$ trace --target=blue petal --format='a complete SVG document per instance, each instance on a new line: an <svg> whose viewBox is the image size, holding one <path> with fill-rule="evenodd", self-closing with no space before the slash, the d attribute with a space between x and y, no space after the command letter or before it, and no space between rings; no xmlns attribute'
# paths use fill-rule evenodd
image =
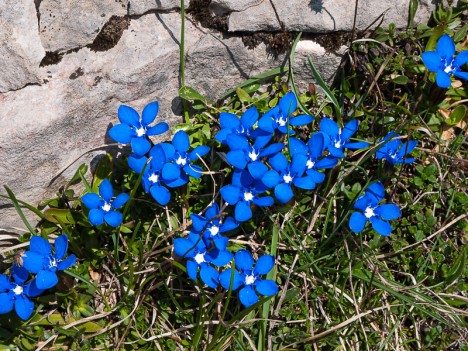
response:
<svg viewBox="0 0 468 351"><path fill-rule="evenodd" d="M132 126L139 127L139 122L140 118L138 112L134 110L134 109L130 107L125 105L121 105L118 110L118 117L121 123L128 124L126 125Z"/></svg>
<svg viewBox="0 0 468 351"><path fill-rule="evenodd" d="M373 203L374 205L377 204L377 203L372 200L375 198L369 198L369 196L363 195L364 196L360 196L356 201L354 205L354 208L359 210L363 212L365 211L367 207Z"/></svg>
<svg viewBox="0 0 468 351"><path fill-rule="evenodd" d="M238 227L240 225L231 217L227 217L221 225L220 228L220 232L224 233L225 232L232 230Z"/></svg>
<svg viewBox="0 0 468 351"><path fill-rule="evenodd" d="M113 200L112 205L115 209L118 209L124 205L130 198L130 196L129 195L125 193L121 193Z"/></svg>
<svg viewBox="0 0 468 351"><path fill-rule="evenodd" d="M240 121L239 119L235 114L226 112L222 112L221 114L220 112L220 125L222 129L228 129L232 130L237 129L240 127Z"/></svg>
<svg viewBox="0 0 468 351"><path fill-rule="evenodd" d="M197 280L198 270L199 265L195 262L191 260L187 260L186 264L187 272L187 273L192 280Z"/></svg>
<svg viewBox="0 0 468 351"><path fill-rule="evenodd" d="M164 148L161 144L152 147L149 154L150 154L151 159L150 163L153 170L157 171L161 170L166 163L166 148Z"/></svg>
<svg viewBox="0 0 468 351"><path fill-rule="evenodd" d="M187 257L191 258L195 256L194 250L195 246L193 242L185 238L178 238L174 239L174 251L178 256L183 257Z"/></svg>
<svg viewBox="0 0 468 351"><path fill-rule="evenodd" d="M328 156L316 162L315 167L318 169L327 169L334 168L337 164L339 160L339 159L332 156Z"/></svg>
<svg viewBox="0 0 468 351"><path fill-rule="evenodd" d="M219 130L215 137L215 140L219 141L221 143L226 144L227 142L226 138L228 137L226 136L233 133L231 129L222 129L220 130Z"/></svg>
<svg viewBox="0 0 468 351"><path fill-rule="evenodd" d="M180 153L181 152L186 152L190 147L190 143L189 138L186 132L182 130L178 130L175 134L172 140L172 144L176 150Z"/></svg>
<svg viewBox="0 0 468 351"><path fill-rule="evenodd" d="M202 157L206 155L210 150L210 147L202 145L195 147L188 155L188 158L192 161L196 160L200 157Z"/></svg>
<svg viewBox="0 0 468 351"><path fill-rule="evenodd" d="M55 258L59 260L61 260L65 255L67 251L68 245L68 239L67 235L63 234L59 236L55 240L54 244L55 250Z"/></svg>
<svg viewBox="0 0 468 351"><path fill-rule="evenodd" d="M291 174L295 176L302 176L306 168L306 164L308 159L306 155L300 154L296 154L298 155L293 155L290 166Z"/></svg>
<svg viewBox="0 0 468 351"><path fill-rule="evenodd" d="M269 145L260 152L260 154L262 157L266 157L271 155L276 154L284 148L284 144L282 143L275 143Z"/></svg>
<svg viewBox="0 0 468 351"><path fill-rule="evenodd" d="M239 297L242 304L246 307L248 307L258 302L259 300L252 286L250 285L246 286L239 291Z"/></svg>
<svg viewBox="0 0 468 351"><path fill-rule="evenodd" d="M26 320L31 316L34 310L34 306L33 302L28 299L23 295L17 295L15 300L14 303L15 310L17 314L21 319Z"/></svg>
<svg viewBox="0 0 468 351"><path fill-rule="evenodd" d="M193 245L198 252L205 252L206 250L206 246L203 241L201 236L197 233L195 233L191 231L190 233L189 231L188 239Z"/></svg>
<svg viewBox="0 0 468 351"><path fill-rule="evenodd" d="M325 133L326 134L330 137L337 136L339 133L339 128L336 122L328 118L325 117L321 119L320 126L320 131Z"/></svg>
<svg viewBox="0 0 468 351"><path fill-rule="evenodd" d="M180 177L180 168L176 165L172 163L167 163L163 166L162 171L162 177L166 180L174 180Z"/></svg>
<svg viewBox="0 0 468 351"><path fill-rule="evenodd" d="M45 256L51 253L51 246L49 242L45 239L39 236L32 236L30 240L30 250L33 251L37 252L44 256Z"/></svg>
<svg viewBox="0 0 468 351"><path fill-rule="evenodd" d="M132 151L137 155L144 155L150 150L151 146L150 142L147 140L145 136L141 137L134 137L131 139L131 143Z"/></svg>
<svg viewBox="0 0 468 351"><path fill-rule="evenodd" d="M279 153L268 159L268 161L271 167L275 170L279 172L285 171L286 170L288 166L288 162L284 154Z"/></svg>
<svg viewBox="0 0 468 351"><path fill-rule="evenodd" d="M57 270L61 271L66 269L70 267L76 263L76 257L73 253L72 255L69 255L66 259L62 261L57 264Z"/></svg>
<svg viewBox="0 0 468 351"><path fill-rule="evenodd" d="M12 267L12 275L14 280L16 284L22 284L28 279L29 273L27 269L25 267L17 265L15 262Z"/></svg>
<svg viewBox="0 0 468 351"><path fill-rule="evenodd" d="M99 188L99 192L102 198L109 204L113 196L113 189L111 184L109 180L106 178L100 183Z"/></svg>
<svg viewBox="0 0 468 351"><path fill-rule="evenodd" d="M312 116L305 114L301 114L303 115L299 115L293 118L291 118L290 123L291 126L301 126L306 125L312 122L313 121L313 117Z"/></svg>
<svg viewBox="0 0 468 351"><path fill-rule="evenodd" d="M226 265L232 261L233 255L232 253L226 250L220 250L222 251L217 250L213 250L208 254L216 253L215 257L214 258L212 254L211 256L212 258L211 263L216 266L221 267L225 266Z"/></svg>
<svg viewBox="0 0 468 351"><path fill-rule="evenodd" d="M281 183L276 186L274 190L275 196L275 198L283 204L288 202L292 199L294 195L290 185L285 183Z"/></svg>
<svg viewBox="0 0 468 351"><path fill-rule="evenodd" d="M289 140L289 148L291 152L292 155L298 154L298 153L302 154L307 155L308 151L306 144L300 140L296 138L291 137Z"/></svg>
<svg viewBox="0 0 468 351"><path fill-rule="evenodd" d="M259 115L257 108L254 105L244 112L244 113L241 117L240 121L242 126L246 129L248 129L252 127L258 119Z"/></svg>
<svg viewBox="0 0 468 351"><path fill-rule="evenodd" d="M347 140L357 131L359 124L358 120L354 119L346 124L341 133L341 139L343 140Z"/></svg>
<svg viewBox="0 0 468 351"><path fill-rule="evenodd" d="M226 155L226 160L233 166L240 169L244 169L247 165L248 161L245 156L245 151L241 149L237 149L239 150L233 150L229 151Z"/></svg>
<svg viewBox="0 0 468 351"><path fill-rule="evenodd" d="M246 150L250 149L250 146L248 140L243 136L238 135L234 134L228 134L226 138L227 143L231 150Z"/></svg>
<svg viewBox="0 0 468 351"><path fill-rule="evenodd" d="M439 87L444 88L448 88L451 86L451 82L449 74L446 73L442 70L438 70L436 74L436 82Z"/></svg>
<svg viewBox="0 0 468 351"><path fill-rule="evenodd" d="M278 289L279 290L277 285L274 281L270 280L261 280L255 284L255 289L256 287L257 292L264 296L272 296L278 293Z"/></svg>
<svg viewBox="0 0 468 351"><path fill-rule="evenodd" d="M85 195L81 198L81 199L84 205L89 209L96 209L101 206L101 200L100 196L95 193L89 193Z"/></svg>
<svg viewBox="0 0 468 351"><path fill-rule="evenodd" d="M276 106L276 107L268 111L259 119L258 124L258 128L259 128L270 133L274 133L274 126L273 121L274 115L276 115L279 111L279 106Z"/></svg>
<svg viewBox="0 0 468 351"><path fill-rule="evenodd" d="M262 178L262 182L269 188L272 188L279 184L282 179L281 178L277 171L273 170L269 170Z"/></svg>
<svg viewBox="0 0 468 351"><path fill-rule="evenodd" d="M221 286L228 291L231 284L231 277L233 278L232 281L232 291L235 291L243 284L241 276L237 270L234 270L234 276L232 277L233 273L232 272L232 268L229 268L225 270L219 275L219 280L221 284Z"/></svg>
<svg viewBox="0 0 468 351"><path fill-rule="evenodd" d="M250 173L254 179L261 179L268 171L268 167L260 161L257 161L253 162L248 165L248 169Z"/></svg>
<svg viewBox="0 0 468 351"><path fill-rule="evenodd" d="M44 289L39 289L36 284L36 279L33 279L32 281L25 286L23 291L26 296L33 297L39 296L43 291L44 293Z"/></svg>
<svg viewBox="0 0 468 351"><path fill-rule="evenodd" d="M285 118L286 118L292 114L297 108L297 100L295 95L293 92L289 92L279 100L279 107Z"/></svg>
<svg viewBox="0 0 468 351"><path fill-rule="evenodd" d="M219 281L219 274L217 270L211 266L207 264L203 264L201 265L200 274L201 280L208 286L213 289L217 288Z"/></svg>
<svg viewBox="0 0 468 351"><path fill-rule="evenodd" d="M238 187L231 185L226 185L220 189L221 194L223 198L227 203L231 205L235 204L239 201L240 197L240 190Z"/></svg>
<svg viewBox="0 0 468 351"><path fill-rule="evenodd" d="M370 218L372 225L373 229L379 234L383 236L389 236L392 230L392 228L390 224L389 223L374 216Z"/></svg>
<svg viewBox="0 0 468 351"><path fill-rule="evenodd" d="M168 189L158 184L154 184L150 189L150 192L153 197L160 205L165 206L170 200L171 195Z"/></svg>
<svg viewBox="0 0 468 351"><path fill-rule="evenodd" d="M27 269L30 273L37 274L43 267L43 263L44 255L38 252L34 251L27 251L23 253L23 267Z"/></svg>
<svg viewBox="0 0 468 351"><path fill-rule="evenodd" d="M240 170L238 169L234 171L232 178L232 184L241 187L245 188L249 188L252 184L254 182L254 178L251 176L249 172L245 170Z"/></svg>
<svg viewBox="0 0 468 351"><path fill-rule="evenodd" d="M147 104L143 110L142 115L142 122L144 126L146 126L152 123L155 119L158 113L159 106L158 102L154 102Z"/></svg>
<svg viewBox="0 0 468 351"><path fill-rule="evenodd" d="M226 250L229 240L225 237L221 235L217 235L212 238L216 248L221 251Z"/></svg>
<svg viewBox="0 0 468 351"><path fill-rule="evenodd" d="M242 222L246 221L252 218L252 212L250 207L250 203L246 201L240 201L236 204L235 211L235 217L237 221Z"/></svg>
<svg viewBox="0 0 468 351"><path fill-rule="evenodd" d="M369 145L369 143L365 142L354 142L350 143L345 143L344 146L345 147L349 149L358 149L367 148Z"/></svg>
<svg viewBox="0 0 468 351"><path fill-rule="evenodd" d="M6 275L2 274L0 274L0 293L2 293L10 290L10 280Z"/></svg>
<svg viewBox="0 0 468 351"><path fill-rule="evenodd" d="M341 148L337 148L330 144L328 147L328 149L331 155L336 158L344 158L345 156Z"/></svg>
<svg viewBox="0 0 468 351"><path fill-rule="evenodd" d="M298 178L294 178L293 181L293 183L296 187L307 190L311 190L315 189L316 183L313 178L309 176L305 176L305 177ZM315 173L322 174L318 172L317 172Z"/></svg>
<svg viewBox="0 0 468 351"><path fill-rule="evenodd" d="M432 72L436 72L441 69L442 69L443 65L443 63L440 56L437 52L433 51L427 51L429 52L425 52L422 54L422 58L423 62L428 69L428 70Z"/></svg>
<svg viewBox="0 0 468 351"><path fill-rule="evenodd" d="M453 62L453 66L458 67L460 67L465 64L468 63L468 50L467 50L460 52L456 57Z"/></svg>
<svg viewBox="0 0 468 351"><path fill-rule="evenodd" d="M108 133L111 138L117 142L121 143L122 144L126 144L130 143L131 139L132 139L133 133L132 129L126 124L119 124L114 126L110 129Z"/></svg>
<svg viewBox="0 0 468 351"><path fill-rule="evenodd" d="M104 215L104 219L106 223L113 227L118 227L122 222L123 217L122 214L116 211L110 211Z"/></svg>
<svg viewBox="0 0 468 351"><path fill-rule="evenodd" d="M350 218L349 223L349 228L355 233L360 233L364 228L367 221L367 219L362 213L358 212L353 212Z"/></svg>
<svg viewBox="0 0 468 351"><path fill-rule="evenodd" d="M251 253L244 249L240 249L242 250L237 251L235 255L235 267L241 271L251 271L254 264L254 260Z"/></svg>
<svg viewBox="0 0 468 351"><path fill-rule="evenodd" d="M312 159L316 159L322 156L323 151L325 147L325 137L324 133L320 132L315 132L317 133L312 134L307 144L308 146L309 152Z"/></svg>
<svg viewBox="0 0 468 351"><path fill-rule="evenodd" d="M216 204L218 203L213 203L212 205L208 207L205 213L205 215L208 219L212 219L219 215L219 206Z"/></svg>
<svg viewBox="0 0 468 351"><path fill-rule="evenodd" d="M96 209L92 209L88 214L88 219L91 223L91 224L96 226L100 225L104 223L104 211Z"/></svg>
<svg viewBox="0 0 468 351"><path fill-rule="evenodd" d="M204 217L197 214L191 214L190 217L192 221L192 226L195 231L200 232L204 229L208 222L208 220Z"/></svg>
<svg viewBox="0 0 468 351"><path fill-rule="evenodd" d="M417 141L413 141L415 140L403 143L398 151L397 156L400 158L402 158L411 152L416 147L417 143Z"/></svg>
<svg viewBox="0 0 468 351"><path fill-rule="evenodd" d="M275 262L275 258L273 256L269 255L263 255L258 259L253 272L254 272L255 275L259 275L268 274L271 270L273 267Z"/></svg>
<svg viewBox="0 0 468 351"><path fill-rule="evenodd" d="M154 155L159 155L161 150L162 150L164 155L165 155L165 158L164 163L165 161L174 159L176 151L173 145L169 143L159 143L154 147L160 150L158 151L155 150L156 154ZM150 150L150 155L153 156L152 152Z"/></svg>
<svg viewBox="0 0 468 351"><path fill-rule="evenodd" d="M262 197L256 197L251 201L256 205L261 207L265 207L270 206L274 204L274 199L270 196L266 196Z"/></svg>
<svg viewBox="0 0 468 351"><path fill-rule="evenodd" d="M387 220L392 220L400 217L401 215L401 211L399 207L397 205L393 204L385 204L378 206L374 211L376 215L379 215L382 219Z"/></svg>
<svg viewBox="0 0 468 351"><path fill-rule="evenodd" d="M10 293L0 293L0 314L4 314L9 312L13 310L14 302L14 300L10 298Z"/></svg>
<svg viewBox="0 0 468 351"><path fill-rule="evenodd" d="M366 194L367 194L376 202L374 203L378 203L384 198L385 192L384 185L380 182L376 182L372 184L366 189Z"/></svg>
<svg viewBox="0 0 468 351"><path fill-rule="evenodd" d="M168 124L165 122L161 122L152 127L147 130L146 135L151 136L159 135L165 133L169 128Z"/></svg>
<svg viewBox="0 0 468 351"><path fill-rule="evenodd" d="M442 57L446 57L445 58L450 60L453 56L455 53L455 44L453 40L448 34L443 34L438 41L436 48L437 53Z"/></svg>
<svg viewBox="0 0 468 351"><path fill-rule="evenodd" d="M58 283L58 278L56 273L48 270L43 270L39 271L36 277L36 282L37 288L42 289L48 289L54 286Z"/></svg>
<svg viewBox="0 0 468 351"><path fill-rule="evenodd" d="M133 154L128 158L128 164L129 168L136 172L136 173L140 174L143 170L148 160L148 158L143 156L143 157Z"/></svg>
<svg viewBox="0 0 468 351"><path fill-rule="evenodd" d="M325 174L313 169L310 169L306 171L306 173L312 180L315 184L319 184L323 182L325 179Z"/></svg>

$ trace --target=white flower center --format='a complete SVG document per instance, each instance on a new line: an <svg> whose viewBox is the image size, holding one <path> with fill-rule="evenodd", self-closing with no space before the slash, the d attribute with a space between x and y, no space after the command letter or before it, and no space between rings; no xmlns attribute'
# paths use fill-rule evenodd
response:
<svg viewBox="0 0 468 351"><path fill-rule="evenodd" d="M395 154L397 153L392 153L394 154L390 154L390 157L393 159L395 159L397 155Z"/></svg>
<svg viewBox="0 0 468 351"><path fill-rule="evenodd" d="M452 62L449 62L451 63L447 65L444 70L445 73L449 74L455 69L452 66Z"/></svg>
<svg viewBox="0 0 468 351"><path fill-rule="evenodd" d="M339 138L337 139L335 139L334 147L337 148L341 148L342 144L341 139Z"/></svg>
<svg viewBox="0 0 468 351"><path fill-rule="evenodd" d="M13 289L12 290L15 294L16 295L21 295L23 292L23 287L18 285Z"/></svg>
<svg viewBox="0 0 468 351"><path fill-rule="evenodd" d="M57 267L57 265L58 261L54 258L52 258L51 260L50 258L49 264L49 268L56 267Z"/></svg>
<svg viewBox="0 0 468 351"><path fill-rule="evenodd" d="M315 163L314 161L313 163L313 161L309 159L306 164L307 168L310 169L314 167Z"/></svg>
<svg viewBox="0 0 468 351"><path fill-rule="evenodd" d="M219 227L217 226L211 226L213 227L209 228L209 233L210 231L211 236L214 236L218 234L219 232Z"/></svg>
<svg viewBox="0 0 468 351"><path fill-rule="evenodd" d="M366 208L364 214L366 218L370 218L374 216L375 216L374 209L370 206Z"/></svg>
<svg viewBox="0 0 468 351"><path fill-rule="evenodd" d="M202 254L203 253L199 253L194 257L194 261L195 260L197 264L201 264L201 263L205 262L204 257L204 253Z"/></svg>
<svg viewBox="0 0 468 351"><path fill-rule="evenodd" d="M105 204L101 207L104 212L109 212L111 208L111 205L109 203L105 202Z"/></svg>
<svg viewBox="0 0 468 351"><path fill-rule="evenodd" d="M254 283L256 279L254 275L253 274L251 275L246 276L245 280L245 284L248 285L250 285Z"/></svg>
<svg viewBox="0 0 468 351"><path fill-rule="evenodd" d="M157 174L153 173L148 179L149 181L153 183L157 183L159 178Z"/></svg>
<svg viewBox="0 0 468 351"><path fill-rule="evenodd" d="M290 183L293 179L289 173L288 174L283 176L283 179L286 184Z"/></svg>
<svg viewBox="0 0 468 351"><path fill-rule="evenodd" d="M244 200L247 201L251 201L253 198L254 197L252 193L250 192L245 192L244 195Z"/></svg>
<svg viewBox="0 0 468 351"><path fill-rule="evenodd" d="M180 165L185 166L187 162L187 158L181 158L183 157L179 155L179 157L176 161L177 164Z"/></svg>
<svg viewBox="0 0 468 351"><path fill-rule="evenodd" d="M145 135L146 133L146 129L142 127L139 128L135 130L135 131L138 137L141 137Z"/></svg>
<svg viewBox="0 0 468 351"><path fill-rule="evenodd" d="M285 126L287 122L285 119L284 120L282 115L280 118L275 121L280 125L278 126Z"/></svg>
<svg viewBox="0 0 468 351"><path fill-rule="evenodd" d="M253 150L248 154L249 158L253 161L256 161L258 159L259 153L257 153L256 154L255 149L251 149Z"/></svg>

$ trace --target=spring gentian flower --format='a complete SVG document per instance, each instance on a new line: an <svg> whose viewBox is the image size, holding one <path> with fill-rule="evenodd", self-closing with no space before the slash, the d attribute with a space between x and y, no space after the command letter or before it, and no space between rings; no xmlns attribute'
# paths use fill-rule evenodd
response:
<svg viewBox="0 0 468 351"><path fill-rule="evenodd" d="M220 192L224 200L231 205L235 205L235 219L240 222L248 221L252 216L251 204L253 203L258 206L271 206L274 202L273 198L269 196L260 197L259 195L269 189L262 183L261 179L268 169L265 165L259 162L254 165L249 163L249 171L237 169L234 172L232 180L232 184L224 186L221 188Z"/></svg>
<svg viewBox="0 0 468 351"><path fill-rule="evenodd" d="M451 86L450 75L455 75L456 77L468 80L468 72L461 71L461 66L468 62L468 50L462 51L454 58L455 50L455 44L452 38L449 35L445 34L440 37L436 47L436 51L427 51L422 54L422 59L427 68L432 72L436 72L436 82L439 87L443 88L447 88Z"/></svg>
<svg viewBox="0 0 468 351"><path fill-rule="evenodd" d="M404 143L399 139L393 139L391 138L398 137L397 133L391 132L379 143L387 142L383 145L377 150L376 155L377 159L384 159L393 166L396 164L408 164L413 162L416 160L412 157L405 157L417 146L417 141L412 140ZM389 142L387 140L391 139Z"/></svg>
<svg viewBox="0 0 468 351"><path fill-rule="evenodd" d="M30 317L34 309L34 303L27 298L30 297L34 297L40 295L45 289L39 289L36 285L36 280L34 279L26 285L24 284L28 278L28 270L13 263L12 274L13 281L11 281L9 277L3 274L0 274L0 314L8 313L14 309L17 314L21 319L26 320Z"/></svg>
<svg viewBox="0 0 468 351"><path fill-rule="evenodd" d="M55 272L64 270L76 263L76 258L73 254L64 259L68 246L68 239L67 235L63 234L56 238L54 243L55 253L52 253L51 246L47 240L39 236L32 236L30 242L30 250L23 253L23 266L30 272L36 274L36 284L39 289L47 289L56 285L58 281L57 273Z"/></svg>
<svg viewBox="0 0 468 351"><path fill-rule="evenodd" d="M295 95L293 92L289 92L281 98L277 106L267 112L259 119L258 124L259 128L270 133L274 133L277 130L284 135L288 133L287 125L294 126L302 126L311 123L313 119L310 115L300 115L293 117L292 114L297 108L297 100ZM294 134L294 132L290 129L288 134Z"/></svg>
<svg viewBox="0 0 468 351"><path fill-rule="evenodd" d="M178 238L174 240L174 252L179 256L187 258L186 266L188 275L192 280L196 280L198 275L198 271L200 271L200 277L205 284L212 288L216 288L219 283L219 273L211 264L220 267L224 266L230 262L233 256L229 251L215 249L208 252L205 244L200 235L190 232L187 238Z"/></svg>
<svg viewBox="0 0 468 351"><path fill-rule="evenodd" d="M398 206L394 204L379 204L384 197L385 192L384 187L381 182L376 182L367 188L364 195L361 196L355 201L354 208L362 212L354 212L351 216L349 222L349 227L353 232L358 233L364 229L366 223L370 221L374 230L382 236L387 236L391 233L392 227L387 221L395 219L401 216L401 212Z"/></svg>
<svg viewBox="0 0 468 351"><path fill-rule="evenodd" d="M367 147L370 145L366 142L349 142L349 140L353 134L357 131L358 127L358 120L353 120L347 123L343 129L343 130L340 129L337 123L330 119L325 117L321 120L320 125L320 131L327 135L329 140L326 141L328 150L332 156L341 158L345 157L343 150L345 148L354 149L358 149Z"/></svg>
<svg viewBox="0 0 468 351"><path fill-rule="evenodd" d="M83 196L82 199L83 204L89 209L88 219L93 225L98 226L105 222L114 227L118 227L122 221L122 214L116 211L118 209L124 205L129 199L129 195L125 193L121 193L113 200L114 195L112 186L109 180L106 177L99 186L99 195L95 193L89 193Z"/></svg>
<svg viewBox="0 0 468 351"><path fill-rule="evenodd" d="M303 177L306 168L307 156L299 153L294 155L289 163L285 155L278 153L269 159L269 163L273 169L265 173L261 180L267 187L272 188L274 187L275 198L282 203L286 203L291 200L293 196L292 185L304 189L311 190L315 188L315 182L309 177Z"/></svg>
<svg viewBox="0 0 468 351"><path fill-rule="evenodd" d="M219 277L220 282L224 289L228 289L231 285L231 278L233 274L232 286L232 291L237 290L239 287L244 286L239 292L239 297L242 304L246 307L248 307L258 302L259 300L256 292L264 296L272 296L278 293L278 287L273 280L264 280L259 276L269 273L273 267L275 260L273 256L269 255L264 255L260 257L254 267L254 260L250 252L244 249L240 249L235 255L235 268L234 274L231 267L222 272Z"/></svg>
<svg viewBox="0 0 468 351"><path fill-rule="evenodd" d="M141 120L137 111L130 107L125 105L121 105L118 110L118 117L121 123L112 127L109 131L109 135L116 141L123 144L131 144L132 149L135 154L140 156L145 154L151 149L151 143L148 141L147 136L153 136L161 134L167 131L169 127L167 123L161 122L151 127L149 125L154 122L158 112L158 101L147 104L143 111Z"/></svg>
<svg viewBox="0 0 468 351"><path fill-rule="evenodd" d="M225 250L228 244L228 238L221 234L232 230L238 227L240 225L232 217L228 217L222 220L220 216L220 211L217 204L213 203L205 212L205 216L201 216L197 214L191 214L192 224L193 228L192 230L203 235L202 238L207 248L211 248L211 239L218 250Z"/></svg>

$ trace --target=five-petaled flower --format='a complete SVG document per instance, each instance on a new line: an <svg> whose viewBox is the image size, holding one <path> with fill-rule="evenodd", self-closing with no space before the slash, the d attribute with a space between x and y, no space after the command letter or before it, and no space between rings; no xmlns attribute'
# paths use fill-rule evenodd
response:
<svg viewBox="0 0 468 351"><path fill-rule="evenodd" d="M455 75L456 77L468 80L468 72L462 72L460 67L468 62L468 50L461 51L455 58L455 44L452 38L449 35L445 34L440 37L435 51L427 51L422 54L422 59L427 68L432 72L436 72L436 82L439 87L443 88L447 88L451 86L450 75Z"/></svg>
<svg viewBox="0 0 468 351"><path fill-rule="evenodd" d="M269 273L274 266L275 260L273 256L269 255L260 256L254 268L254 260L250 252L244 249L237 251L234 258L235 268L234 273L230 267L219 275L220 284L226 289L230 288L234 291L243 286L239 293L239 297L242 304L246 307L248 307L258 302L259 300L256 292L264 296L271 296L277 294L279 288L273 280L263 279L259 276Z"/></svg>
<svg viewBox="0 0 468 351"><path fill-rule="evenodd" d="M54 243L55 253L52 253L51 245L47 240L39 236L33 236L30 241L30 250L24 252L22 259L23 259L23 266L30 272L36 274L36 284L39 289L47 289L56 285L58 281L57 272L68 268L76 263L76 258L73 254L64 259L68 246L68 239L67 235L63 234L56 238Z"/></svg>
<svg viewBox="0 0 468 351"><path fill-rule="evenodd" d="M126 203L129 199L129 195L125 193L120 193L114 200L113 198L114 194L112 186L109 180L106 177L99 186L99 195L95 193L89 193L83 196L82 199L83 204L89 209L88 219L93 225L98 226L105 222L111 226L118 227L122 221L122 213L115 211Z"/></svg>
<svg viewBox="0 0 468 351"><path fill-rule="evenodd" d="M14 309L17 314L21 319L26 320L30 317L34 309L34 303L27 298L30 297L34 297L40 295L44 290L37 287L35 278L25 285L25 283L28 279L28 270L15 264L13 264L11 272L12 274L13 281L7 276L3 274L0 274L0 314L8 313Z"/></svg>
<svg viewBox="0 0 468 351"><path fill-rule="evenodd" d="M392 139L399 136L397 133L391 132L384 137L384 139L379 143L385 143L377 150L376 155L377 159L385 159L389 164L393 166L396 164L408 164L413 162L416 160L412 157L405 157L417 146L417 141L412 140L404 143L399 139Z"/></svg>
<svg viewBox="0 0 468 351"><path fill-rule="evenodd" d="M387 221L400 217L401 212L398 206L394 204L378 204L383 200L385 192L383 184L380 182L375 182L366 189L365 194L359 197L354 204L354 208L362 212L353 212L349 221L349 227L353 232L358 233L362 231L368 221L370 221L374 230L379 234L383 236L389 236L392 230L391 226Z"/></svg>
<svg viewBox="0 0 468 351"><path fill-rule="evenodd" d="M324 133L328 136L327 147L329 151L332 156L342 158L345 156L343 150L345 148L354 149L358 149L367 147L370 145L366 142L349 142L349 140L353 134L357 131L359 123L356 119L351 121L346 124L342 130L339 127L337 123L330 119L325 117L321 120L320 125L320 131Z"/></svg>
<svg viewBox="0 0 468 351"><path fill-rule="evenodd" d="M137 111L130 107L125 105L120 105L118 112L118 117L121 123L112 127L109 131L109 135L116 141L123 144L127 144L130 143L133 151L137 155L141 156L147 153L151 149L151 144L146 136L153 136L161 134L167 131L169 127L167 123L161 122L151 127L149 126L156 118L158 111L158 101L147 104L143 111L141 120Z"/></svg>

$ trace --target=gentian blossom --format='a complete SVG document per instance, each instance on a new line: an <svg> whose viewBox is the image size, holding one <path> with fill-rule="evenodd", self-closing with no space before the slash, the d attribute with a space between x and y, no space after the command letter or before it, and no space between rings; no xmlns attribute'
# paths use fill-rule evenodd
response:
<svg viewBox="0 0 468 351"><path fill-rule="evenodd" d="M161 134L167 131L169 127L167 123L161 122L151 127L149 125L153 123L156 118L158 111L158 102L152 102L145 106L141 119L137 111L130 107L125 105L121 105L118 110L118 117L121 123L112 127L109 131L109 135L116 141L123 144L127 144L130 143L133 151L136 155L141 156L147 153L151 149L151 144L147 137Z"/></svg>
<svg viewBox="0 0 468 351"><path fill-rule="evenodd" d="M436 72L436 84L442 88L447 88L451 86L450 75L455 75L456 77L468 80L468 72L461 71L461 66L468 63L468 50L462 51L455 58L455 44L452 38L449 35L445 34L439 38L435 51L427 51L422 54L422 60L429 71Z"/></svg>
<svg viewBox="0 0 468 351"><path fill-rule="evenodd" d="M113 199L114 195L113 189L110 182L106 177L99 186L99 195L95 193L89 193L83 196L82 199L83 204L89 209L88 219L93 225L98 226L105 222L113 227L118 227L122 221L122 214L116 210L122 207L129 199L129 195L123 192Z"/></svg>
<svg viewBox="0 0 468 351"><path fill-rule="evenodd" d="M220 267L227 265L231 260L233 256L229 251L214 249L208 252L205 244L200 235L190 232L187 238L178 238L174 240L174 252L179 256L187 258L186 266L188 275L192 280L196 280L198 275L198 271L200 271L200 278L205 284L212 288L216 288L219 283L219 273L212 265Z"/></svg>
<svg viewBox="0 0 468 351"><path fill-rule="evenodd" d="M408 164L413 162L416 160L412 157L405 157L417 146L417 141L412 140L404 143L399 139L392 139L399 136L396 133L392 132L385 136L384 138L380 143L386 142L377 150L376 155L377 159L384 159L393 166L396 164Z"/></svg>
<svg viewBox="0 0 468 351"><path fill-rule="evenodd" d="M297 100L295 95L292 91L281 98L277 106L266 112L258 121L258 128L273 134L276 130L283 134L294 134L293 130L287 128L288 122L290 126L302 126L311 123L313 120L312 116L303 114L304 115L292 116L292 114L297 110Z"/></svg>
<svg viewBox="0 0 468 351"><path fill-rule="evenodd" d="M47 289L56 285L58 281L57 271L63 271L76 263L76 258L73 254L64 259L68 246L68 239L67 235L63 234L56 238L54 243L55 253L52 253L52 249L50 243L45 239L39 236L32 236L30 242L30 250L23 253L23 266L30 272L36 275L36 284L39 289Z"/></svg>
<svg viewBox="0 0 468 351"><path fill-rule="evenodd" d="M358 120L353 120L347 123L341 131L337 123L330 119L325 117L321 120L320 125L320 131L328 136L328 140L326 141L327 147L331 155L335 157L341 158L345 157L343 150L345 148L354 149L358 149L367 147L370 145L366 142L350 142L349 140L353 134L357 131L358 127Z"/></svg>
<svg viewBox="0 0 468 351"><path fill-rule="evenodd" d="M232 268L228 268L219 275L219 279L222 286L226 289L232 288L232 292L242 287L239 293L239 297L242 304L246 307L248 307L258 302L257 292L264 296L272 296L278 293L278 287L273 280L263 280L260 276L269 273L274 266L275 258L270 255L264 255L260 257L254 267L254 260L250 252L244 249L240 249L234 256L235 266L234 274ZM231 283L232 275L233 278Z"/></svg>
<svg viewBox="0 0 468 351"><path fill-rule="evenodd" d="M34 310L34 303L27 297L34 297L39 295L45 290L37 288L35 279L25 285L25 283L28 279L29 272L23 267L18 266L17 264L13 264L12 271L12 275L13 281L7 276L3 274L0 274L0 314L8 313L14 309L17 314L21 319L26 320L30 317Z"/></svg>
<svg viewBox="0 0 468 351"><path fill-rule="evenodd" d="M370 221L374 230L379 234L383 236L389 236L392 230L391 225L386 221L395 219L401 216L401 212L398 206L394 204L378 204L383 200L385 192L384 187L381 182L376 182L368 187L363 195L358 198L354 204L354 208L362 212L353 212L349 221L349 227L355 234L360 232L365 228L366 223Z"/></svg>
<svg viewBox="0 0 468 351"><path fill-rule="evenodd" d="M192 221L192 230L203 235L202 238L207 248L212 247L211 240L215 247L220 250L225 250L228 244L228 238L221 234L232 230L238 227L240 225L231 217L227 217L223 220L221 220L219 206L214 202L206 211L204 216L196 214L191 214L190 217Z"/></svg>

